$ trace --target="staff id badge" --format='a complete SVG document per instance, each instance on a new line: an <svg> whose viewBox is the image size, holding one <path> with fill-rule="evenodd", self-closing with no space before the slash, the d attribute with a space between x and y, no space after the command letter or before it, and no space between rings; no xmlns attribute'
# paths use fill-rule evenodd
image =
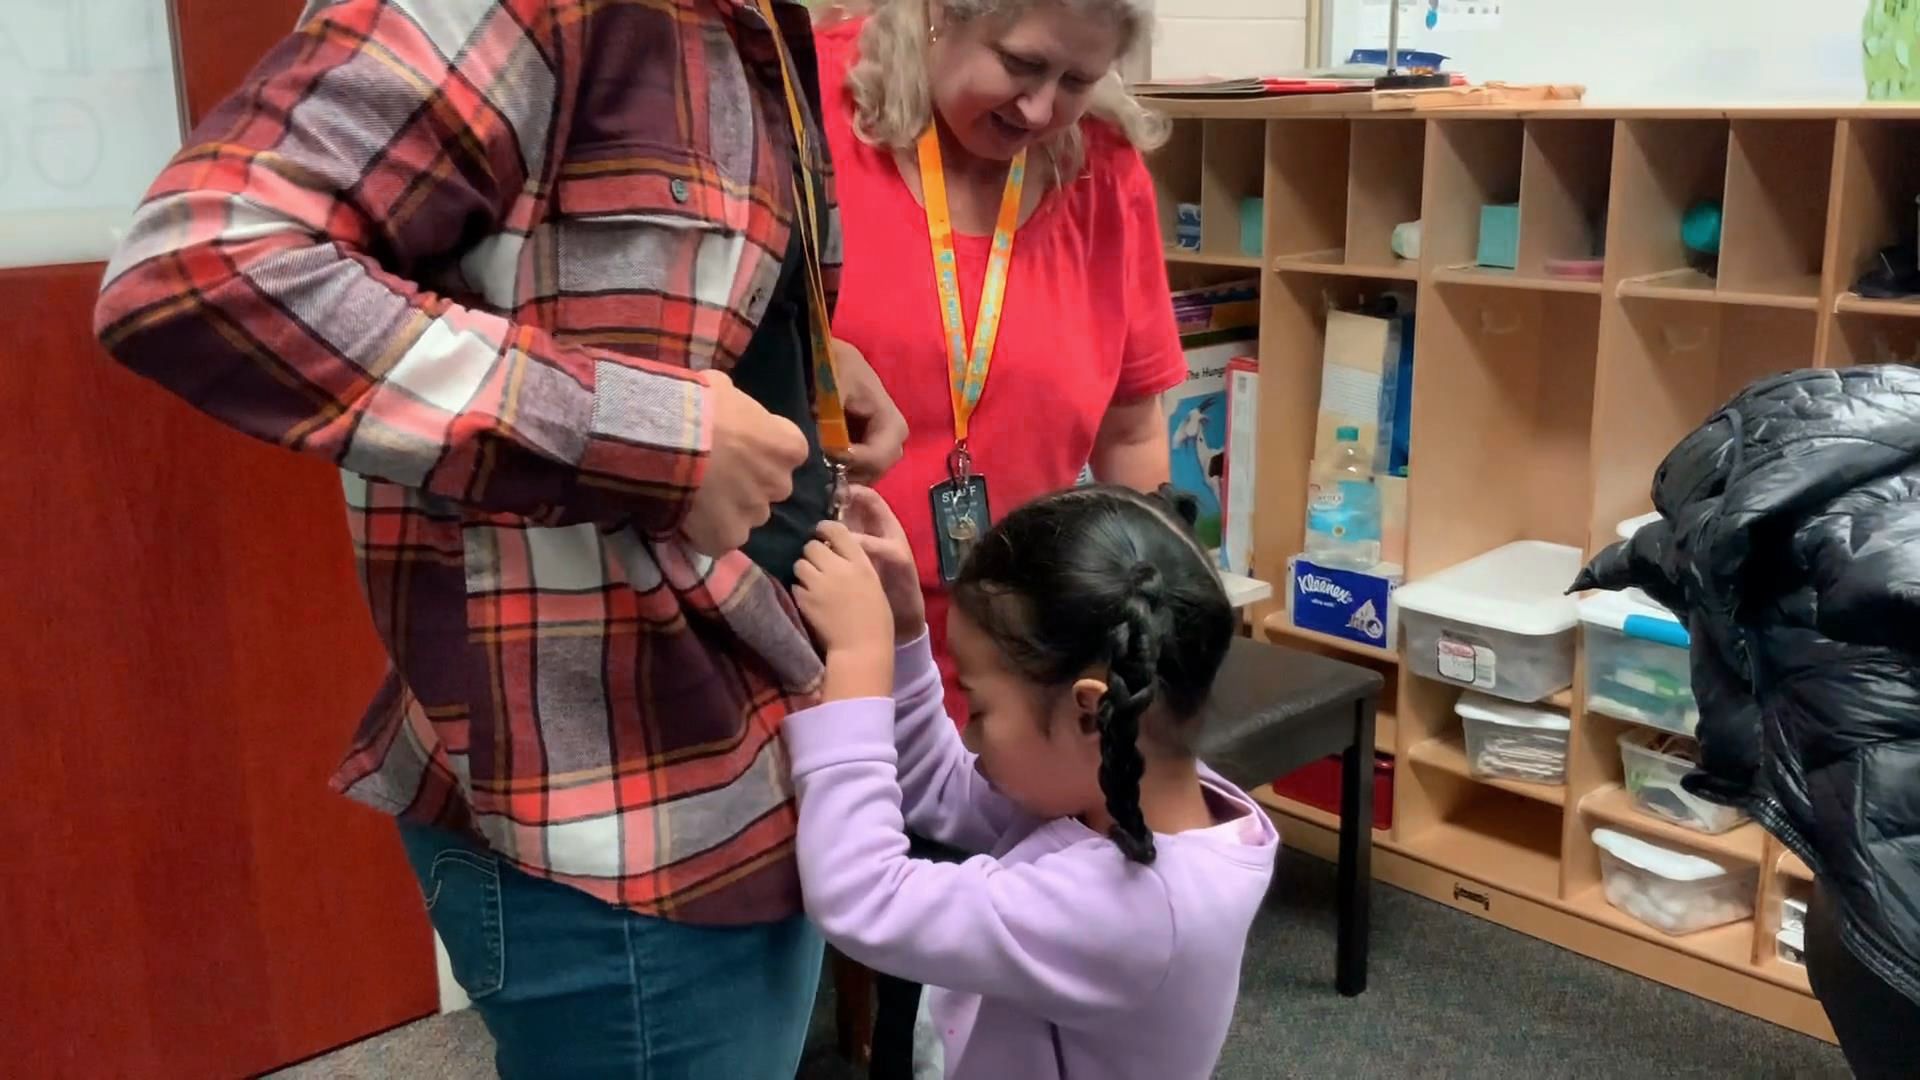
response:
<svg viewBox="0 0 1920 1080"><path fill-rule="evenodd" d="M991 525L987 486L984 476L965 473L934 485L930 490L931 505L939 570L942 582L950 584L956 580L968 555Z"/></svg>

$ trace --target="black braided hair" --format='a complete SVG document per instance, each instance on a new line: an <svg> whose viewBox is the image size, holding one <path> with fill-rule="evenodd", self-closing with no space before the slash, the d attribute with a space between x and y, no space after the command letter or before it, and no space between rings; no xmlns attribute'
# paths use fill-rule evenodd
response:
<svg viewBox="0 0 1920 1080"><path fill-rule="evenodd" d="M1139 784L1146 764L1138 746L1141 720L1154 699L1160 646L1155 620L1161 606L1159 571L1149 563L1140 563L1133 574L1134 595L1127 600L1122 620L1110 631L1108 688L1100 704L1098 717L1102 758L1099 779L1109 813L1115 821L1109 836L1132 861L1151 864L1155 857L1154 842L1139 805Z"/></svg>
<svg viewBox="0 0 1920 1080"><path fill-rule="evenodd" d="M1190 751L1188 723L1199 714L1234 632L1233 613L1211 562L1192 536L1190 511L1165 497L1094 485L1046 496L1011 513L984 536L963 566L953 592L954 603L996 643L1014 665L1043 686L1066 688L1091 669L1107 671L1107 688L1095 717L1101 742L1100 786L1114 823L1110 837L1133 862L1152 863L1156 850L1138 801L1145 761L1139 746L1142 736L1175 750Z"/></svg>

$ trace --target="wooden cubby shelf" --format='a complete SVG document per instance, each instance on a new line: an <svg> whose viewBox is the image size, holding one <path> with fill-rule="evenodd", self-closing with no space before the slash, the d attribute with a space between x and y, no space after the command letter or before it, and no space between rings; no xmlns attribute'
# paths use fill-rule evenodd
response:
<svg viewBox="0 0 1920 1080"><path fill-rule="evenodd" d="M1368 264L1346 262L1345 248L1275 258L1272 269L1282 273L1311 274L1403 281L1417 281L1419 276L1417 261L1400 259L1394 261Z"/></svg>
<svg viewBox="0 0 1920 1080"><path fill-rule="evenodd" d="M1522 274L1517 270L1471 265L1448 266L1434 271L1431 279L1439 284L1598 295L1603 289L1602 282Z"/></svg>
<svg viewBox="0 0 1920 1080"><path fill-rule="evenodd" d="M1288 612L1282 610L1269 615L1264 621L1263 626L1268 636L1289 639L1295 643L1310 643L1335 652L1391 665L1398 665L1399 653L1377 648L1324 634L1294 625Z"/></svg>
<svg viewBox="0 0 1920 1080"><path fill-rule="evenodd" d="M1854 293L1847 293L1837 297L1834 310L1839 314L1875 315L1905 318L1920 317L1920 297L1905 299L1884 299L1864 297Z"/></svg>
<svg viewBox="0 0 1920 1080"><path fill-rule="evenodd" d="M1633 804L1630 794L1619 784L1609 784L1593 791L1580 800L1579 810L1599 824L1638 834L1665 847L1691 850L1722 863L1758 867L1763 859L1764 833L1757 824L1745 823L1721 834L1710 834L1686 828L1640 811Z"/></svg>
<svg viewBox="0 0 1920 1080"><path fill-rule="evenodd" d="M1218 254L1169 247L1164 254L1169 263L1257 270L1261 268L1262 260L1258 255Z"/></svg>
<svg viewBox="0 0 1920 1080"><path fill-rule="evenodd" d="M1813 881L1813 876L1811 871L1799 857L1791 852L1782 851L1779 857L1776 866L1779 873L1793 879L1809 883Z"/></svg>
<svg viewBox="0 0 1920 1080"><path fill-rule="evenodd" d="M1531 800L1557 806L1565 805L1566 789L1563 784L1539 784L1492 777L1479 777L1472 774L1462 735L1456 733L1427 740L1412 747L1408 756L1413 763L1434 768L1451 775L1469 780Z"/></svg>
<svg viewBox="0 0 1920 1080"><path fill-rule="evenodd" d="M1388 292L1412 300L1415 311L1411 471L1406 479L1405 578L1412 582L1514 540L1547 540L1593 553L1614 540L1617 522L1647 512L1651 477L1672 446L1752 380L1799 367L1920 361L1920 300L1865 299L1855 287L1883 250L1913 240L1920 215L1920 108L1524 110L1344 113L1327 102L1177 102L1173 144L1151 161L1170 241L1175 201L1202 206L1201 251L1171 253L1176 279L1206 281L1262 270L1253 574L1285 590L1288 559L1302 549L1329 308L1350 308ZM1395 752L1393 828L1376 831L1375 875L1434 900L1824 1039L1833 1035L1800 969L1775 957L1780 899L1808 889L1808 869L1753 823L1713 837L1638 812L1624 789L1618 737L1632 725L1588 712L1577 689L1549 700L1570 716L1567 782L1553 787L1472 777L1454 710L1462 689L1405 673L1401 656L1295 628L1277 600L1256 610L1253 621L1272 641L1369 666L1386 677L1376 747ZM1592 831L1605 825L1756 873L1753 919L1673 938L1606 903ZM1261 801L1286 824L1290 845L1331 856L1336 820L1267 791ZM1481 208L1517 203L1518 241L1512 270L1478 266ZM1680 234L1689 209L1711 201L1722 209L1718 258L1690 253ZM1420 258L1400 260L1391 249L1396 225L1420 222ZM1260 195L1261 250L1244 251L1241 208ZM1559 261L1603 259L1598 282L1549 274ZM1584 678L1584 644L1576 645L1576 687Z"/></svg>

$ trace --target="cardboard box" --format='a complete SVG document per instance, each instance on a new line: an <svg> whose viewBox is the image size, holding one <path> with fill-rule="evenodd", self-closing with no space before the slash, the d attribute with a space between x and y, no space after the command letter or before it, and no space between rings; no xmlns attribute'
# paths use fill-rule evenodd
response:
<svg viewBox="0 0 1920 1080"><path fill-rule="evenodd" d="M1327 458L1335 447L1338 428L1357 427L1360 442L1372 455L1374 472L1404 476L1410 432L1413 328L1412 315L1381 317L1345 311L1329 312L1323 354L1320 403L1316 423L1314 458Z"/></svg>

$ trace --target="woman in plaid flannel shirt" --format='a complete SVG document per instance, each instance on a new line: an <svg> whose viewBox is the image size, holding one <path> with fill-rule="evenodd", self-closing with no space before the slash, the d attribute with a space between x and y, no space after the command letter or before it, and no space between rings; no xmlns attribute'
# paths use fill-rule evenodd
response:
<svg viewBox="0 0 1920 1080"><path fill-rule="evenodd" d="M96 322L117 359L233 428L339 466L365 595L393 665L334 781L349 796L395 816L455 973L494 1033L502 1075L791 1078L817 983L821 945L800 914L792 788L776 733L784 715L815 697L821 664L782 586L828 503L810 400L808 307L796 211L796 164L814 179L828 290L837 246L830 176L815 114L794 132L788 93L812 94L814 63L807 13L795 0L312 0L297 29L197 128L154 185L108 270ZM859 436L853 470L872 478L898 457L903 423L855 350L840 351L842 394Z"/></svg>

